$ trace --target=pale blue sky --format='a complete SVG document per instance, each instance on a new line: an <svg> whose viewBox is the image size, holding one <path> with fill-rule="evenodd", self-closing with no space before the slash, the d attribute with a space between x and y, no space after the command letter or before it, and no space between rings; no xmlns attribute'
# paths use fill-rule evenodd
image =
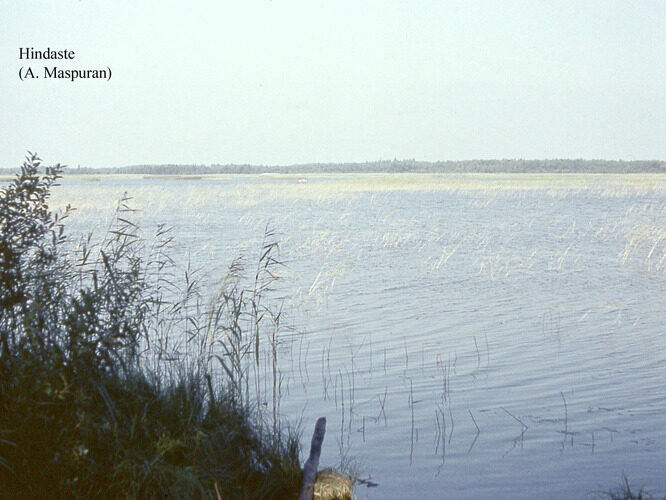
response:
<svg viewBox="0 0 666 500"><path fill-rule="evenodd" d="M46 161L99 167L149 163L229 163L280 164L410 158L426 160L516 158L666 159L666 2L660 1L332 1L176 1L62 0L56 1L4 0L0 5L0 167L17 166L27 149L36 150ZM76 50L75 62L58 64L64 68L112 68L112 81L19 81L19 47ZM43 63L35 60L32 65L43 73Z"/></svg>

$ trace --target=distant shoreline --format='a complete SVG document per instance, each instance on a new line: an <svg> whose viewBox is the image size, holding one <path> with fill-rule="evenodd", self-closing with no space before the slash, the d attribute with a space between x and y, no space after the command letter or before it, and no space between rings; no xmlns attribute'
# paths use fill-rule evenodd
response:
<svg viewBox="0 0 666 500"><path fill-rule="evenodd" d="M554 159L556 160L477 160L429 162L413 160L378 161L359 163L313 163L281 166L251 165L247 164L179 165L175 164L153 165L141 165L107 168L75 167L71 166L64 170L64 175L89 175L120 174L197 176L213 174L260 174L264 173L281 174L373 173L666 173L666 161L652 160L629 161L613 160ZM18 168L0 168L0 175L13 175L18 172Z"/></svg>

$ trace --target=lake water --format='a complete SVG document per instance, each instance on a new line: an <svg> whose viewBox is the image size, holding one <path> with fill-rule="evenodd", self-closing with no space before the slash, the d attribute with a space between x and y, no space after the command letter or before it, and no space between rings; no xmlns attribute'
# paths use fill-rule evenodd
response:
<svg viewBox="0 0 666 500"><path fill-rule="evenodd" d="M134 217L148 236L158 223L174 226L174 258L203 269L212 294L234 256L257 256L267 223L277 233L283 267L280 288L287 320L279 355L282 416L294 423L302 421L304 459L316 417L329 419L320 465L352 461L366 483L356 485L357 498L577 498L618 485L624 472L632 484L661 495L666 494L666 186L665 175L383 175L309 176L307 183L290 176L223 176L201 179L101 177L96 183L68 177L53 194L56 207L69 202L78 209L70 219L70 232L104 231L124 190L133 197Z"/></svg>

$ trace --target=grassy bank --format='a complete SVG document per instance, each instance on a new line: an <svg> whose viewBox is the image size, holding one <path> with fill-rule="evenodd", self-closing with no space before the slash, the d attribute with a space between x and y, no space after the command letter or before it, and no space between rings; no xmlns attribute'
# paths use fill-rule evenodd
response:
<svg viewBox="0 0 666 500"><path fill-rule="evenodd" d="M0 498L288 498L297 496L300 477L297 437L280 422L274 397L272 420L259 410L258 398L251 396L252 366L260 361L258 345L267 329L274 340L280 320L262 301L271 290L274 243L266 242L252 279L247 281L240 261L234 264L215 301L205 302L190 271L181 278L167 252L171 239L168 230L160 227L152 241L144 242L132 220L127 198L121 202L112 229L98 241L91 236L77 243L69 240L63 224L71 208L54 215L48 208L49 196L63 170L57 165L39 173L40 159L30 154L16 179L0 191Z"/></svg>

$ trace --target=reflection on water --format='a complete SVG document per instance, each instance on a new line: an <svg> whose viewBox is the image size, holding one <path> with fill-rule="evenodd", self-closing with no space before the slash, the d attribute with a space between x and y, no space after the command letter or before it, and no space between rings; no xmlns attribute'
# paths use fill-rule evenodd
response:
<svg viewBox="0 0 666 500"><path fill-rule="evenodd" d="M65 179L54 195L55 204L70 202L79 209L70 220L71 231L104 230L123 191L133 197L137 220L148 235L158 222L174 226L177 243L174 257L205 269L212 290L235 256L255 254L267 223L280 234L281 256L287 265L281 290L293 329L284 333L280 349L281 411L292 423L302 419L305 434L319 415L329 417L321 463L336 464L342 457L356 461L363 481L357 486L357 498L578 498L588 492L611 487L626 473L630 480L660 494L666 492L662 463L666 453L666 392L666 345L663 334L666 305L666 182L665 176L312 176L304 183L288 178L222 176L216 179L106 178L94 183Z"/></svg>

